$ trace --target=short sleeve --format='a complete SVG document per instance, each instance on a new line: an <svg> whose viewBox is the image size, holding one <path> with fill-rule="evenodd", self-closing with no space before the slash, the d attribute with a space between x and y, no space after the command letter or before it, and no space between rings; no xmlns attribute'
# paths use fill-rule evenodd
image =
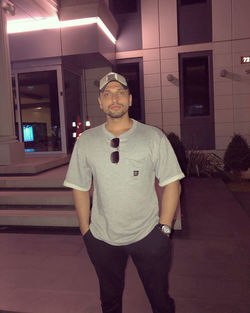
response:
<svg viewBox="0 0 250 313"><path fill-rule="evenodd" d="M181 169L174 151L169 141L165 135L163 133L163 136L161 137L157 152L156 160L156 164L155 169L157 179L158 178L160 186L164 186L170 183L181 179L185 177Z"/></svg>
<svg viewBox="0 0 250 313"><path fill-rule="evenodd" d="M67 172L66 177L63 184L66 188L67 187L83 191L87 191L90 189L92 180L92 175L90 167L88 166L86 154L87 145L84 145L82 141L80 141L81 136L75 144Z"/></svg>

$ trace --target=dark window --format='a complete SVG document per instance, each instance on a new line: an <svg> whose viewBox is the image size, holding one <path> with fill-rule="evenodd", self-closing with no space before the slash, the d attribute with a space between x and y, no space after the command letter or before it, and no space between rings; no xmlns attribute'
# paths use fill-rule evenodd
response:
<svg viewBox="0 0 250 313"><path fill-rule="evenodd" d="M179 45L200 43L212 41L212 15L211 0L177 0L178 20L178 39Z"/></svg>
<svg viewBox="0 0 250 313"><path fill-rule="evenodd" d="M183 5L187 5L201 3L205 3L208 1L206 0L180 0L180 4Z"/></svg>
<svg viewBox="0 0 250 313"><path fill-rule="evenodd" d="M144 110L143 87L143 81L142 64L141 60L135 59L133 63L131 59L127 60L120 60L118 64L116 64L116 71L126 77L132 97L132 105L129 110L129 113L130 117L142 122L144 122Z"/></svg>
<svg viewBox="0 0 250 313"><path fill-rule="evenodd" d="M184 116L200 116L209 115L209 84L208 63L208 59L205 55L204 57L200 57L188 58L183 59L183 85L184 107Z"/></svg>
<svg viewBox="0 0 250 313"><path fill-rule="evenodd" d="M111 12L115 15L120 14L134 13L137 12L137 1L135 0L110 0L109 3L110 8Z"/></svg>
<svg viewBox="0 0 250 313"><path fill-rule="evenodd" d="M188 149L203 149L207 150L215 148L214 110L213 81L212 51L201 51L181 53L179 54L180 102L181 137L184 144Z"/></svg>

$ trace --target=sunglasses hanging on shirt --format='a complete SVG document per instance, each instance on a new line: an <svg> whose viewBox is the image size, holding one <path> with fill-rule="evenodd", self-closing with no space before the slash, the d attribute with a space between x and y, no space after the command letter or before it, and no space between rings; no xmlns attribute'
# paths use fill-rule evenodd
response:
<svg viewBox="0 0 250 313"><path fill-rule="evenodd" d="M117 149L116 151L112 152L110 156L111 162L117 164L119 161L119 151L118 151L120 140L119 138L113 138L110 142L110 146Z"/></svg>

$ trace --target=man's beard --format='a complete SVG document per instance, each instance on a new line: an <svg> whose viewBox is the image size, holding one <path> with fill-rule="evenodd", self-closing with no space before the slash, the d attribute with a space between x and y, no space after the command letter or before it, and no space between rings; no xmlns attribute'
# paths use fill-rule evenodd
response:
<svg viewBox="0 0 250 313"><path fill-rule="evenodd" d="M121 112L116 112L108 111L107 114L108 116L115 119L116 118L120 118L125 115L128 111L128 108L127 110L119 111Z"/></svg>

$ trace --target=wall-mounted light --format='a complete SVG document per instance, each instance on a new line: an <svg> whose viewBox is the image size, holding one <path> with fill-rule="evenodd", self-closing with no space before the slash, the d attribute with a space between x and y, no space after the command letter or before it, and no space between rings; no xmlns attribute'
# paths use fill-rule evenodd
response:
<svg viewBox="0 0 250 313"><path fill-rule="evenodd" d="M220 72L220 76L222 77L226 77L228 73L228 72L226 69L222 69Z"/></svg>
<svg viewBox="0 0 250 313"><path fill-rule="evenodd" d="M168 74L167 76L167 80L171 82L174 80L174 76L172 74Z"/></svg>

